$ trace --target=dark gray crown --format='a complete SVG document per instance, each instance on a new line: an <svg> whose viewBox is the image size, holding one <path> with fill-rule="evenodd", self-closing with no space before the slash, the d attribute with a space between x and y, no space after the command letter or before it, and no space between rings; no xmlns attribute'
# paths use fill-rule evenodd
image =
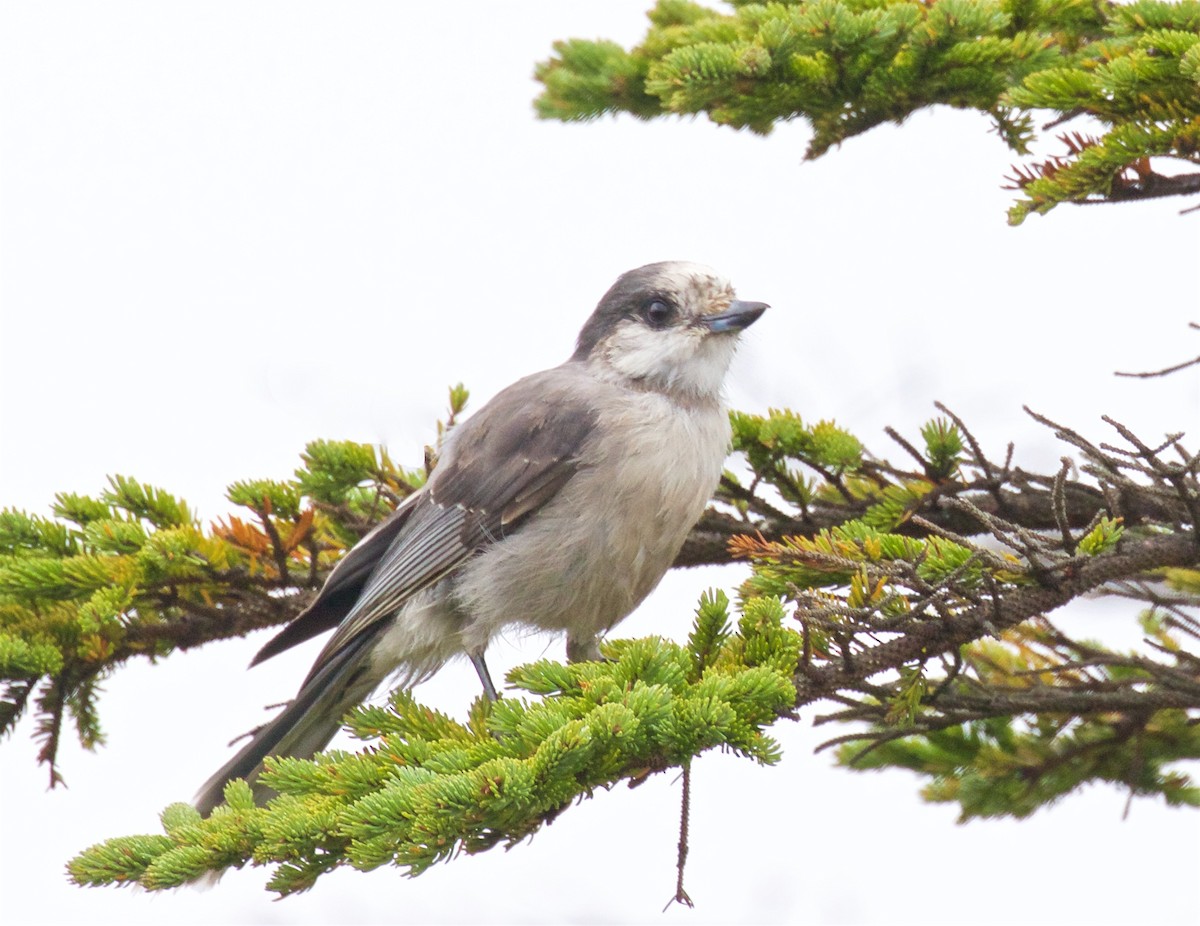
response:
<svg viewBox="0 0 1200 926"><path fill-rule="evenodd" d="M719 279L713 271L699 265L681 261L665 261L648 264L623 273L604 295L579 334L572 360L584 360L601 341L624 319L636 317L643 308L655 299L678 304L681 294L678 290L679 280L684 277L701 276Z"/></svg>

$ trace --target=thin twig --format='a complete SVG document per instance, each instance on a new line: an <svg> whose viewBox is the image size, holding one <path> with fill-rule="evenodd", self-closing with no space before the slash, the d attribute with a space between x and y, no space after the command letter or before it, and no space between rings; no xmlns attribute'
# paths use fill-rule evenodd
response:
<svg viewBox="0 0 1200 926"><path fill-rule="evenodd" d="M693 909L694 904L684 888L684 876L689 847L690 789L690 762L682 765L682 786L680 832L677 861L677 879L675 893L662 910L666 911L673 903L679 903Z"/></svg>
<svg viewBox="0 0 1200 926"><path fill-rule="evenodd" d="M1151 378L1165 376L1179 371L1200 363L1200 356L1192 359L1160 370L1144 372L1132 372L1114 371L1115 376L1131 378Z"/></svg>
<svg viewBox="0 0 1200 926"><path fill-rule="evenodd" d="M977 464L984 473L990 488L998 503L1002 503L999 491L1000 484L989 462L973 434L966 426L961 418L940 401L935 401L934 406L948 416L967 440Z"/></svg>
<svg viewBox="0 0 1200 926"><path fill-rule="evenodd" d="M1119 474L1119 468L1116 462L1107 455L1100 449L1073 430L1035 412L1027 406L1023 406L1024 411L1036 421L1054 430L1056 437L1075 446L1090 458L1104 465L1113 476Z"/></svg>
<svg viewBox="0 0 1200 926"><path fill-rule="evenodd" d="M1071 467L1071 460L1067 457L1061 457L1062 465L1055 478L1052 491L1053 509L1054 515L1061 534L1064 549L1068 554L1073 554L1075 549L1075 541L1071 534L1067 517L1065 494L1065 481Z"/></svg>
<svg viewBox="0 0 1200 926"><path fill-rule="evenodd" d="M884 432L898 444L921 466L924 473L929 476L929 463L916 448L893 428L890 426L884 427Z"/></svg>
<svg viewBox="0 0 1200 926"><path fill-rule="evenodd" d="M751 490L744 487L735 481L722 474L719 485L729 494L735 498L746 503L749 508L757 514L783 522L793 520L790 516L771 505Z"/></svg>
<svg viewBox="0 0 1200 926"><path fill-rule="evenodd" d="M1042 131L1047 131L1085 114L1086 110L1080 107L1068 111L1045 123L1042 127Z"/></svg>

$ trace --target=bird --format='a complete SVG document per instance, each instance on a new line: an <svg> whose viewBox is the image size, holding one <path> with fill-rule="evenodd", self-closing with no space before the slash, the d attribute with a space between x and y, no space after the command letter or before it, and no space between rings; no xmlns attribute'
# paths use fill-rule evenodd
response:
<svg viewBox="0 0 1200 926"><path fill-rule="evenodd" d="M258 652L251 665L333 629L294 698L202 786L193 804L205 816L222 803L225 784L239 777L251 783L260 804L274 793L257 781L265 756L311 757L330 743L347 713L389 678L406 688L425 680L452 658L465 654L474 665L487 698L498 699L483 657L490 639L509 625L565 633L569 661L599 659L598 638L627 616L652 591L673 562L717 487L732 438L722 390L739 337L769 306L738 300L728 280L706 266L679 260L647 264L618 276L584 324L568 361L518 380L448 433L429 478L337 563L312 603Z"/></svg>

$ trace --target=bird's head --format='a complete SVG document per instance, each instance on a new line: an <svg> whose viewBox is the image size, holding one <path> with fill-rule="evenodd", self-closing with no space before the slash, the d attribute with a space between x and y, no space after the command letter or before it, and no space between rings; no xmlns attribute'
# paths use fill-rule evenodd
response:
<svg viewBox="0 0 1200 926"><path fill-rule="evenodd" d="M736 301L732 285L709 267L686 262L660 262L626 272L610 288L580 332L573 360L594 365L605 374L651 389L690 399L716 398L733 356L739 333L755 321L768 307L764 303Z"/></svg>

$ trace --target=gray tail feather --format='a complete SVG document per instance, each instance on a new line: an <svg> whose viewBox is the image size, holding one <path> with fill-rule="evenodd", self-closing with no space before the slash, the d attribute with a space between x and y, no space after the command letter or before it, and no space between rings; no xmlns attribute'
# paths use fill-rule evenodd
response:
<svg viewBox="0 0 1200 926"><path fill-rule="evenodd" d="M194 806L205 816L224 801L223 793L227 782L243 777L253 786L256 802L263 805L275 792L256 782L266 756L285 756L309 758L325 747L337 732L347 711L367 697L380 680L367 671L367 655L377 633L367 632L352 641L328 661L319 672L306 682L297 695L280 714L256 731L248 743L204 783L194 800Z"/></svg>

